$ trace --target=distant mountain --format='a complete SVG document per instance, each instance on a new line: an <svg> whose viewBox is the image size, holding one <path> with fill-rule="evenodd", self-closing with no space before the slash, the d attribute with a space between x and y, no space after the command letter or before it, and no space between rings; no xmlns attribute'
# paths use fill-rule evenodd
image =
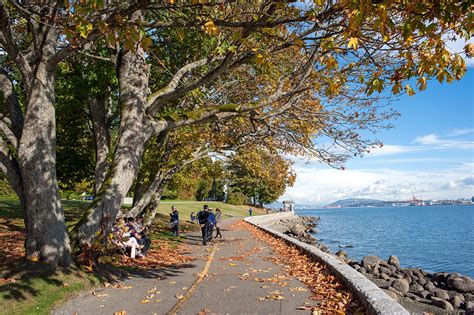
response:
<svg viewBox="0 0 474 315"><path fill-rule="evenodd" d="M355 198L351 198L349 199L339 200L335 202L325 206L325 207L330 208L335 208L356 207L381 207L386 206L390 204L390 202L385 201L381 200L369 199Z"/></svg>

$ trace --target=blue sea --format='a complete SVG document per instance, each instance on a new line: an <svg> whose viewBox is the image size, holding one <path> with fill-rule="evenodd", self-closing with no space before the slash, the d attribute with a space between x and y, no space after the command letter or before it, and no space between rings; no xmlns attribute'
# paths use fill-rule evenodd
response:
<svg viewBox="0 0 474 315"><path fill-rule="evenodd" d="M315 236L319 241L328 246L333 253L341 249L347 251L349 258L358 260L367 255L376 255L386 260L392 254L398 257L403 268L421 268L429 272L456 272L474 277L474 204L465 206L445 206L361 208L315 209L296 210L297 215L312 216L317 216L321 218Z"/></svg>

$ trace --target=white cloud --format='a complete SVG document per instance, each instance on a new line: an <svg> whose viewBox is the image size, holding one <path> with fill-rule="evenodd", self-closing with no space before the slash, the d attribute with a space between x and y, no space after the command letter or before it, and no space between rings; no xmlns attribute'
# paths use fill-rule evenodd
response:
<svg viewBox="0 0 474 315"><path fill-rule="evenodd" d="M451 133L447 134L447 136L452 137L458 136L465 135L469 134L474 133L474 128L462 128L460 129L453 129Z"/></svg>
<svg viewBox="0 0 474 315"><path fill-rule="evenodd" d="M434 148L445 148L466 149L474 149L474 141L470 141L455 139L447 139L440 136L434 133L426 135L420 136L415 138L414 143L424 145L431 146ZM466 134L465 131L462 135ZM459 130L458 128L458 136L459 134Z"/></svg>
<svg viewBox="0 0 474 315"><path fill-rule="evenodd" d="M324 169L309 165L304 166L300 165L295 168L298 175L295 186L288 189L282 199L292 199L298 204L315 204L324 205L340 199L351 198L369 198L385 200L409 200L414 195L419 198L426 199L445 199L470 197L474 195L474 169L468 165L461 165L451 169L431 171L404 171L391 169L361 170L348 170Z"/></svg>
<svg viewBox="0 0 474 315"><path fill-rule="evenodd" d="M390 145L385 145L381 147L373 149L368 155L369 156L373 156L373 157L393 155L422 150L423 149L418 147L412 146Z"/></svg>

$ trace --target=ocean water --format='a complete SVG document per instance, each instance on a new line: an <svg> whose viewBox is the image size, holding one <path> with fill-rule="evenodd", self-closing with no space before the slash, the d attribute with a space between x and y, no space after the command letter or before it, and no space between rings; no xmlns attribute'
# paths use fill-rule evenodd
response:
<svg viewBox="0 0 474 315"><path fill-rule="evenodd" d="M321 218L315 237L330 248L333 253L341 249L347 251L349 258L359 260L367 255L376 255L386 260L392 254L398 257L403 268L421 268L429 272L456 272L474 277L474 204L465 206L389 207L375 208L310 209L296 210L297 215L317 216Z"/></svg>

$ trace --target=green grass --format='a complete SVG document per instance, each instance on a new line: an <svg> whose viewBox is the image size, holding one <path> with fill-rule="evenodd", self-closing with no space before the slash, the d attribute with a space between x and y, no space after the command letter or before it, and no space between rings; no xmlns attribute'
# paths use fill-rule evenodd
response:
<svg viewBox="0 0 474 315"><path fill-rule="evenodd" d="M0 266L0 278L9 279L15 279L14 282L0 283L0 314L48 314L56 306L78 292L98 286L104 280L108 281L122 275L119 270L111 268L101 274L91 274L77 268L72 269L56 270L43 264L20 259L14 262ZM171 206L175 204L180 214L181 227L185 230L190 230L198 226L190 222L190 212L196 213L202 209L204 204L208 204L213 209L220 208L224 218L233 217L242 217L248 215L249 206L236 206L218 202L180 201L167 201L160 203L157 216L150 233L151 239L166 241L173 247L184 241L185 237L176 238L171 235L168 225ZM18 199L12 196L0 196L0 233L18 232L24 230L23 218ZM88 201L80 201L62 200L65 211L66 223L69 225L77 221L88 205ZM264 213L262 209L253 208L255 215Z"/></svg>

